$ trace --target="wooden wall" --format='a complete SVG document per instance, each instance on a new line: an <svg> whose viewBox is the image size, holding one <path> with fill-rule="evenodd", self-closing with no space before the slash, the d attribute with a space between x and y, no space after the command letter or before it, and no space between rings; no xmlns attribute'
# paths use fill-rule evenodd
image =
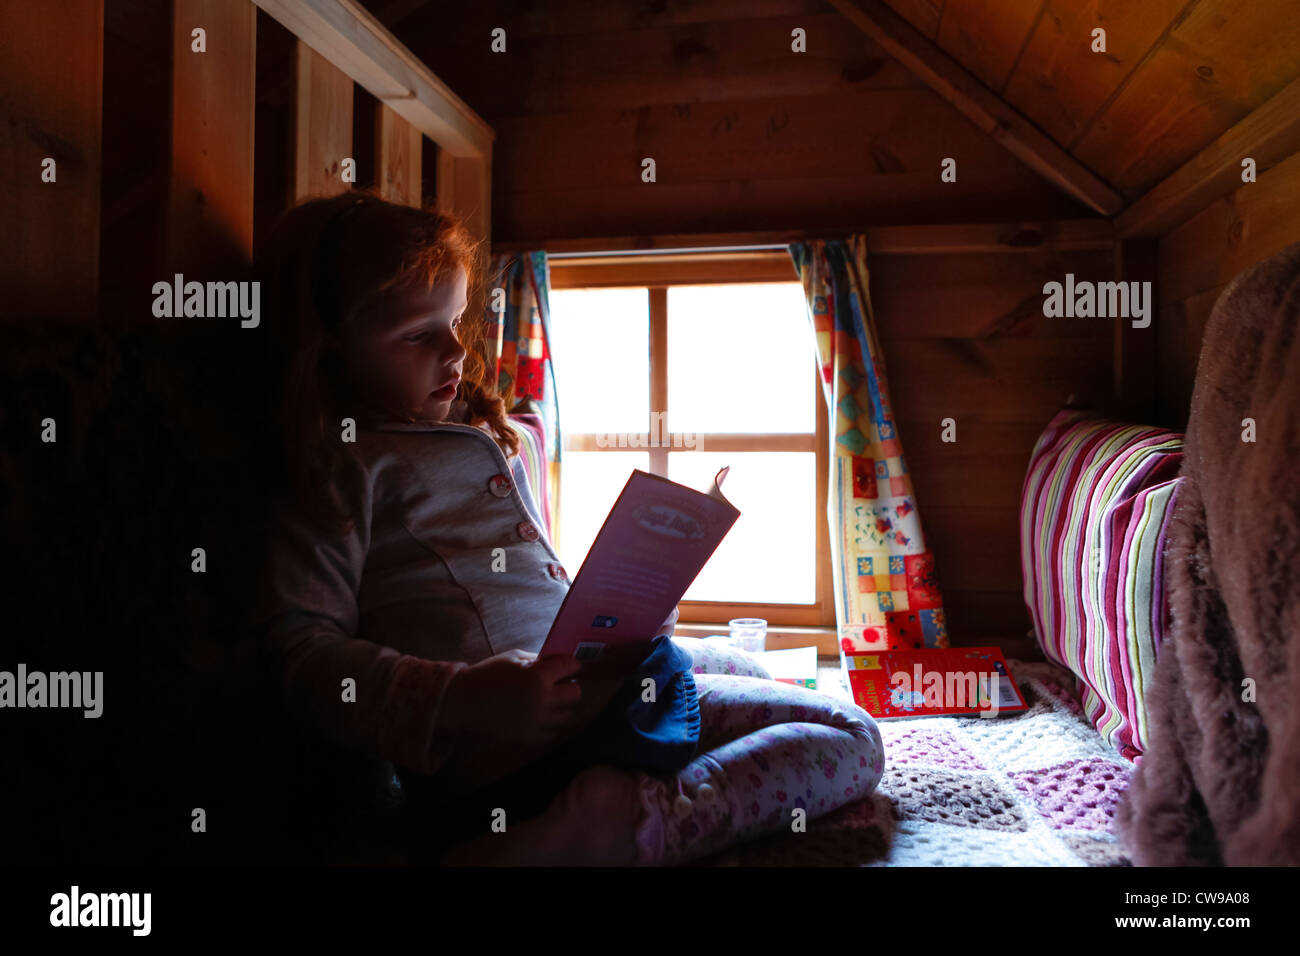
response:
<svg viewBox="0 0 1300 956"><path fill-rule="evenodd" d="M1072 271L1078 279L1106 280L1112 276L1113 262L1110 250L1063 252L1042 249L1028 252L925 255L873 255L870 259L872 298L900 433L928 538L934 550L954 644L998 643L1010 652L1036 657L1029 642L1017 643L1031 626L1022 598L1018 532L1019 495L1032 448L1044 426L1074 392L1104 404L1110 384L1114 323L1103 319L1047 319L1042 314L1042 285ZM956 443L941 441L942 418L956 419Z"/></svg>
<svg viewBox="0 0 1300 956"><path fill-rule="evenodd" d="M996 0L885 0L891 7L1094 172L1131 199L1149 190L1300 74L1300 20L1294 0ZM1106 53L1091 51L1091 32L1098 26L1106 30Z"/></svg>
<svg viewBox="0 0 1300 956"><path fill-rule="evenodd" d="M1033 173L819 0L723 0L657 7L572 0L530 6L510 0L486 0L449 17L439 4L427 4L392 27L400 39L497 130L493 193L493 237L505 241L541 241L565 237L777 229L830 229L872 225L1086 217L1091 213ZM939 162L948 155L958 160L958 182L940 184ZM489 52L491 29L507 28L507 53ZM790 52L791 29L807 30L808 54ZM641 160L649 155L657 162L657 183L641 182Z"/></svg>
<svg viewBox="0 0 1300 956"><path fill-rule="evenodd" d="M0 312L18 316L63 317L88 315L95 305L100 246L101 145L105 14L103 0L86 0L82 3L0 4L0 165L6 176L0 206Z"/></svg>
<svg viewBox="0 0 1300 956"><path fill-rule="evenodd" d="M1159 422L1179 429L1185 426L1204 329L1214 305L1226 285L1241 271L1300 239L1300 152L1268 170L1260 173L1256 183L1243 184L1230 195L1215 202L1161 238L1159 245L1157 347L1158 364L1157 393Z"/></svg>

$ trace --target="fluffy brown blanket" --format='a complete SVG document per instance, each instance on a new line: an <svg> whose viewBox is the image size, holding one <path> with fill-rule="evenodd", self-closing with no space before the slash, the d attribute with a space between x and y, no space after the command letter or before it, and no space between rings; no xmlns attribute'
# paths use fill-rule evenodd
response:
<svg viewBox="0 0 1300 956"><path fill-rule="evenodd" d="M1182 489L1171 525L1165 569L1172 621L1160 650L1149 698L1150 745L1117 812L1118 830L1136 865L1300 865L1300 529L1300 246L1299 242L1237 277L1217 302L1205 332L1187 427ZM1250 425L1253 418L1255 442L1242 440Z"/></svg>

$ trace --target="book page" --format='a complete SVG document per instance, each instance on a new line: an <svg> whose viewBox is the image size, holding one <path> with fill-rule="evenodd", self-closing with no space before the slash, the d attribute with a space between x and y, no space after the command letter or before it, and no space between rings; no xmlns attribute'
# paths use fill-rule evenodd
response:
<svg viewBox="0 0 1300 956"><path fill-rule="evenodd" d="M634 470L600 530L553 623L540 655L571 654L586 662L599 659L607 647L634 644L648 645L741 514L722 494L720 486L729 468L721 469L708 492L702 492L640 470Z"/></svg>

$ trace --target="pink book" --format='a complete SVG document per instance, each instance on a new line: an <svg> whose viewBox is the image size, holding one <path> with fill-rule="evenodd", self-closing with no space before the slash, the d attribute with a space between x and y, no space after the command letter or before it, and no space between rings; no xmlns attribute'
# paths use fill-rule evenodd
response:
<svg viewBox="0 0 1300 956"><path fill-rule="evenodd" d="M653 474L634 470L600 529L553 622L538 657L572 655L584 663L584 674L589 677L613 677L630 672L647 653L654 637L741 514L723 495L720 487L730 467L722 467L705 493Z"/></svg>

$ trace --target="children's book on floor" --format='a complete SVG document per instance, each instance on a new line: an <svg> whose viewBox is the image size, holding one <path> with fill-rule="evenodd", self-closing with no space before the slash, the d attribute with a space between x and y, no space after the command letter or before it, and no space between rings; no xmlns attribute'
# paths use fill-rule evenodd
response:
<svg viewBox="0 0 1300 956"><path fill-rule="evenodd" d="M865 654L842 654L842 661L849 687L855 703L879 719L960 715L994 716L1027 710L1027 704L1009 671L1000 649L995 646L933 649L905 649Z"/></svg>
<svg viewBox="0 0 1300 956"><path fill-rule="evenodd" d="M809 646L761 652L754 655L766 669L774 680L816 690L818 665L816 646Z"/></svg>
<svg viewBox="0 0 1300 956"><path fill-rule="evenodd" d="M588 677L615 676L621 671L630 671L741 514L724 496L720 488L730 466L718 470L708 491L700 491L638 469L633 471L599 531L552 624L539 656L573 656L582 661Z"/></svg>

